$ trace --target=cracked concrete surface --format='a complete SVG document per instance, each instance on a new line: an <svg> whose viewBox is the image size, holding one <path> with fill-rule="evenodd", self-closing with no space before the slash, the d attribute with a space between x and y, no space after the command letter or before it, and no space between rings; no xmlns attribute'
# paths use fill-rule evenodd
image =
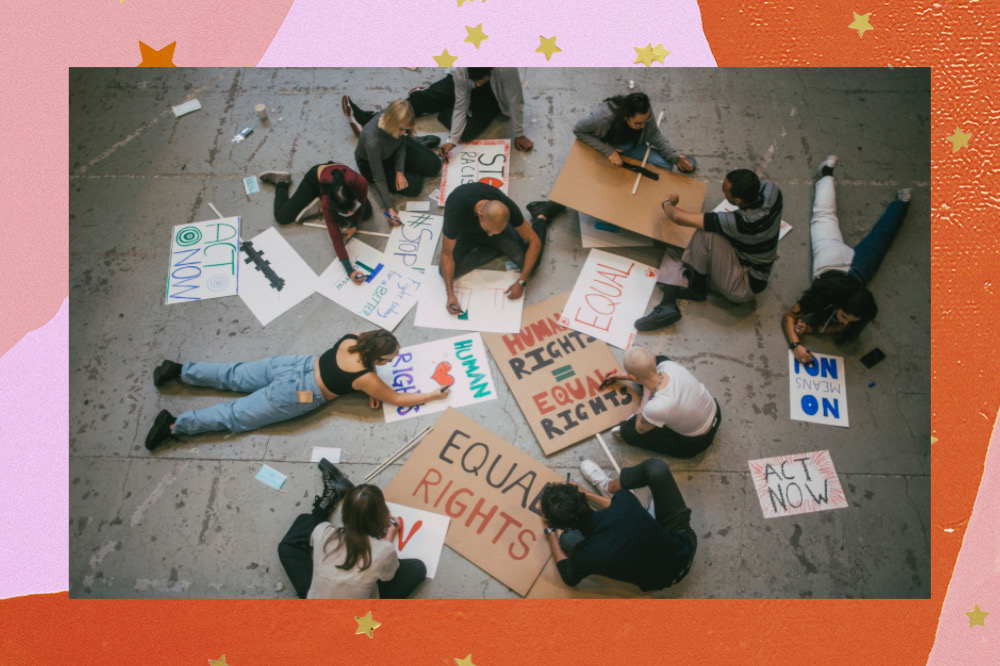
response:
<svg viewBox="0 0 1000 666"><path fill-rule="evenodd" d="M929 73L924 69L639 70L525 70L525 129L536 150L512 155L510 194L521 206L548 193L572 141L571 125L604 97L626 92L629 78L664 111L663 131L677 148L699 159L699 177L709 183L706 211L721 200L721 179L733 167L760 168L784 193L784 218L795 228L781 242L772 280L756 306L682 302L683 321L669 331L639 335L638 342L689 367L723 405L723 424L712 448L692 461L666 458L692 511L700 548L689 577L656 597L912 598L929 596L930 298ZM305 417L242 435L214 434L188 438L149 455L142 442L156 412L203 407L230 396L210 389L152 385L151 371L160 360L252 360L281 353L320 353L342 333L371 327L316 293L263 329L238 297L167 307L162 302L171 226L214 218L209 201L227 215L242 215L245 238L272 226L272 188L247 197L241 179L269 168L289 169L297 181L311 165L335 158L353 165L354 138L340 112L340 95L348 93L362 106L381 105L442 75L436 69L239 69L74 69L70 71L70 593L71 597L289 598L295 595L278 562L276 544L297 514L308 509L322 483L309 454L313 445L343 448L342 470L358 481L435 417L385 424L363 396L349 396ZM851 428L838 428L791 421L781 315L809 283L809 224L814 166L828 153L838 153L838 209L846 241L859 242L900 186L916 190L908 218L872 285L881 312L856 343L837 349L831 341L809 340L811 349L846 356ZM850 508L769 520L762 517L746 460L828 448L840 476ZM570 289L585 257L573 212L554 221L543 261L525 296L529 305ZM437 576L418 589L422 598L514 598L516 594L446 547ZM462 410L532 456L543 456L492 360L499 399ZM280 232L318 273L333 260L325 231L290 225ZM547 465L564 474L587 457L609 466L593 438L547 458ZM410 313L395 332L406 345L451 335L414 326ZM252 478L262 461L290 477L279 493ZM621 465L636 464L649 454L605 438ZM615 251L648 263L659 263L661 246ZM877 345L888 359L869 371L857 359ZM193 96L204 108L177 119L169 109ZM444 131L430 116L417 122L420 132ZM230 140L245 124L255 131L240 145ZM401 460L375 479L383 488L399 468ZM266 103L271 120L260 124L252 108ZM508 136L507 122L489 128L487 138ZM386 231L378 213L363 229Z"/></svg>

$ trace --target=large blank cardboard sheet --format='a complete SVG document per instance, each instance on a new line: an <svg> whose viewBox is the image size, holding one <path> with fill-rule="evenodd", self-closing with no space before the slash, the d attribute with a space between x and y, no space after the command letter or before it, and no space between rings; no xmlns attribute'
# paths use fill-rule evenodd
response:
<svg viewBox="0 0 1000 666"><path fill-rule="evenodd" d="M549 195L549 199L586 214L654 239L681 247L687 247L694 229L679 226L667 220L660 205L669 193L676 193L681 198L677 207L692 212L701 212L708 184L691 176L667 171L647 163L646 168L658 174L660 179L656 181L642 177L635 195L631 194L637 174L624 168L614 166L604 155L580 142L574 141L554 186ZM626 162L641 163L624 157Z"/></svg>
<svg viewBox="0 0 1000 666"><path fill-rule="evenodd" d="M552 552L542 533L543 525L537 506L538 497L546 483L564 483L565 478L456 410L449 407L440 417L432 430L415 449L384 492L388 501L449 516L452 520L445 541L448 546L522 596L528 593Z"/></svg>

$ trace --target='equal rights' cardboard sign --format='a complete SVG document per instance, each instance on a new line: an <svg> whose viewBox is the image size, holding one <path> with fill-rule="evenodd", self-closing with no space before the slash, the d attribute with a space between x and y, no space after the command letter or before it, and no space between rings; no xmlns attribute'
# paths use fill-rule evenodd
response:
<svg viewBox="0 0 1000 666"><path fill-rule="evenodd" d="M552 553L542 533L543 526L538 505L540 492L547 483L563 483L563 477L454 409L449 408L437 421L432 432L424 438L384 491L386 500L449 516L452 520L444 543L522 596L527 593Z"/></svg>
<svg viewBox="0 0 1000 666"><path fill-rule="evenodd" d="M569 294L563 293L526 308L522 320L522 329L516 334L484 334L483 338L545 454L549 455L618 424L634 412L638 398L629 386L618 383L605 390L599 388L602 380L610 372L619 370L618 363L605 343L593 337L561 326L558 322Z"/></svg>
<svg viewBox="0 0 1000 666"><path fill-rule="evenodd" d="M628 349L634 341L636 334L634 321L643 316L648 302L656 283L657 269L605 251L593 249L584 265L559 321L564 326L590 335L622 349Z"/></svg>
<svg viewBox="0 0 1000 666"><path fill-rule="evenodd" d="M781 456L771 458L748 461L765 519L831 509L846 508L848 504L828 450Z"/></svg>

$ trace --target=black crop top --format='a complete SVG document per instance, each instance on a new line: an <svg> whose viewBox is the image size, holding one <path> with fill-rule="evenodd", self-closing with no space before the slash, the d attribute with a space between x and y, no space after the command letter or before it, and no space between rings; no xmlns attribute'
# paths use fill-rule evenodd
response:
<svg viewBox="0 0 1000 666"><path fill-rule="evenodd" d="M347 334L342 337L333 347L322 354L319 359L319 371L321 380L328 390L339 396L348 394L356 391L352 385L354 380L370 371L366 369L352 373L344 372L337 364L337 352L341 344L346 340L357 340L357 335Z"/></svg>

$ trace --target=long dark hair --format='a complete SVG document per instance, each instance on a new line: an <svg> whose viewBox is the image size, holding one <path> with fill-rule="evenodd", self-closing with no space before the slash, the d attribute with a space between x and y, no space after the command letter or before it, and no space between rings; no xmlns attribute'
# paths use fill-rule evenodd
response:
<svg viewBox="0 0 1000 666"><path fill-rule="evenodd" d="M358 335L356 343L348 348L348 352L360 354L362 365L369 370L373 370L375 362L384 356L390 355L396 352L400 346L397 340L391 332L381 329L365 332Z"/></svg>
<svg viewBox="0 0 1000 666"><path fill-rule="evenodd" d="M368 537L382 538L389 526L390 515L381 489L372 485L365 484L354 487L344 498L342 507L343 527L337 529L335 534L323 544L324 560L330 555L329 546L337 539L346 547L346 557L344 563L336 567L345 570L351 570L360 562L360 572L371 566L371 545Z"/></svg>
<svg viewBox="0 0 1000 666"><path fill-rule="evenodd" d="M343 173L340 169L334 169L330 183L320 182L320 191L322 195L327 197L331 205L341 214L347 215L354 211L358 200L356 194L351 188L347 186Z"/></svg>
<svg viewBox="0 0 1000 666"><path fill-rule="evenodd" d="M845 313L859 318L858 321L848 324L835 338L835 343L840 346L856 339L864 328L874 319L878 311L873 295L865 286L841 271L827 271L814 280L811 286L802 295L799 300L800 309L805 313L818 312L831 307L835 310L842 309Z"/></svg>
<svg viewBox="0 0 1000 666"><path fill-rule="evenodd" d="M626 125L626 119L636 115L648 113L651 109L648 96L641 92L635 92L628 95L621 95L607 98L603 101L610 103L614 113L611 125L604 139L607 143L616 146L625 142L629 132L633 131Z"/></svg>

